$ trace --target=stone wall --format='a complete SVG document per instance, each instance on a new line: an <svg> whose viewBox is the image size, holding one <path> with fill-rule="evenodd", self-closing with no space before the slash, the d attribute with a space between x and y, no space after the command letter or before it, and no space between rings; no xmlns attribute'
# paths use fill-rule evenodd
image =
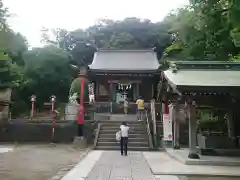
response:
<svg viewBox="0 0 240 180"><path fill-rule="evenodd" d="M52 140L51 136L52 134L52 123L51 121L47 122L32 122L14 121L10 121L12 122L5 123L1 123L0 126L0 142L15 142L28 143L32 142L37 143L42 143L51 142ZM77 135L77 127L75 121L70 121L66 122L60 122L56 123L55 129L55 133L54 142L61 143L71 143L76 135ZM89 121L85 126L85 134L88 141L88 145L93 143L95 134L94 131L97 126L97 124Z"/></svg>

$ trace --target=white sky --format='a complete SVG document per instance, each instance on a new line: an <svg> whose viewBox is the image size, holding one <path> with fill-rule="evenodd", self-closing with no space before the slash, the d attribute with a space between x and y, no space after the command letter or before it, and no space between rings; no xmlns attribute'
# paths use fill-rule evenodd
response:
<svg viewBox="0 0 240 180"><path fill-rule="evenodd" d="M73 30L79 28L86 28L95 23L98 18L105 18L119 20L129 17L133 17L144 18L152 20L153 22L160 21L172 10L187 4L189 0L115 0L46 0L3 0L5 6L8 7L13 16L8 20L14 30L20 32L27 37L28 41L31 46L41 46L40 40L41 30L43 26L49 28L63 28L69 30Z"/></svg>

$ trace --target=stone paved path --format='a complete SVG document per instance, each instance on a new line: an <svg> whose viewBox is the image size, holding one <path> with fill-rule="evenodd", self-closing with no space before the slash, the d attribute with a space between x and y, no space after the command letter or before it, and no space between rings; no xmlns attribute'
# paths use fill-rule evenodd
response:
<svg viewBox="0 0 240 180"><path fill-rule="evenodd" d="M120 152L114 151L105 151L107 152L103 152L103 153L90 172L87 177L86 180L156 180L143 156L144 155L140 152L129 152L129 153L127 157L123 156L120 155Z"/></svg>

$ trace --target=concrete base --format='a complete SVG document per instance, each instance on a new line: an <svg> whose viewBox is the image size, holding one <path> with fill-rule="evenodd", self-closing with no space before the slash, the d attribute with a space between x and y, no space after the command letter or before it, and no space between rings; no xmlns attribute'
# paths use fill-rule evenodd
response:
<svg viewBox="0 0 240 180"><path fill-rule="evenodd" d="M200 165L207 166L205 165L212 166L231 166L235 167L234 166L239 168L240 164L240 158L234 157L216 156L202 156L198 154L191 154L191 157L189 157L189 149L173 150L175 149L166 149L166 153L171 157L175 159L181 163L187 165ZM198 156L201 159L197 159Z"/></svg>
<svg viewBox="0 0 240 180"><path fill-rule="evenodd" d="M87 148L87 139L83 137L79 137L77 135L74 139L73 144L74 148L83 149Z"/></svg>
<svg viewBox="0 0 240 180"><path fill-rule="evenodd" d="M209 166L203 165L187 165L180 162L169 156L167 153L163 152L143 152L143 154L151 169L154 175L165 175L186 176L198 176L205 177L205 179L209 179L209 177L218 177L215 179L220 180L224 180L220 178L223 177L236 177L236 179L240 179L240 175L239 166L230 166L232 167L226 166L213 166L207 165ZM197 177L195 180L198 179ZM224 179L225 180L228 178Z"/></svg>
<svg viewBox="0 0 240 180"><path fill-rule="evenodd" d="M164 141L164 146L162 147L168 148L172 148L173 146L173 142L171 141Z"/></svg>
<svg viewBox="0 0 240 180"><path fill-rule="evenodd" d="M180 146L178 146L176 145L172 148L177 150L180 149Z"/></svg>
<svg viewBox="0 0 240 180"><path fill-rule="evenodd" d="M195 153L189 153L188 158L193 159L200 159L199 155Z"/></svg>

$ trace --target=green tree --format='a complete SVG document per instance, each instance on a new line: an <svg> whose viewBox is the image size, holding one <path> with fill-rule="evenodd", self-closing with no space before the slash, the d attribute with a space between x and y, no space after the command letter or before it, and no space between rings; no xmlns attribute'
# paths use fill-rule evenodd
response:
<svg viewBox="0 0 240 180"><path fill-rule="evenodd" d="M53 45L49 45L51 46L46 46L42 48L35 48L29 51L24 54L25 66L25 75L29 80L29 84L25 90L27 92L28 96L32 94L36 94L38 98L39 103L49 101L49 97L53 94L56 95L59 101L67 101L68 93L71 82L73 78L73 73L69 65L69 54L65 51Z"/></svg>
<svg viewBox="0 0 240 180"><path fill-rule="evenodd" d="M226 61L230 59L230 57L237 55L239 53L239 49L234 42L236 40L231 37L234 27L233 22L229 15L230 10L229 1L225 0L218 0L210 1L200 0L191 1L191 6L181 9L167 17L165 20L171 26L170 31L174 37L173 44L165 50L165 56L169 58L175 58L183 60L209 60Z"/></svg>
<svg viewBox="0 0 240 180"><path fill-rule="evenodd" d="M11 29L10 28L7 22L7 17L9 17L8 9L6 9L3 5L2 0L0 0L0 61L1 59L0 66L0 87L3 88L9 87L13 87L13 85L19 85L21 77L20 76L21 72L16 72L21 68L16 66L21 65L23 64L22 53L27 50L27 44L26 40L21 34L17 33L16 33Z"/></svg>

